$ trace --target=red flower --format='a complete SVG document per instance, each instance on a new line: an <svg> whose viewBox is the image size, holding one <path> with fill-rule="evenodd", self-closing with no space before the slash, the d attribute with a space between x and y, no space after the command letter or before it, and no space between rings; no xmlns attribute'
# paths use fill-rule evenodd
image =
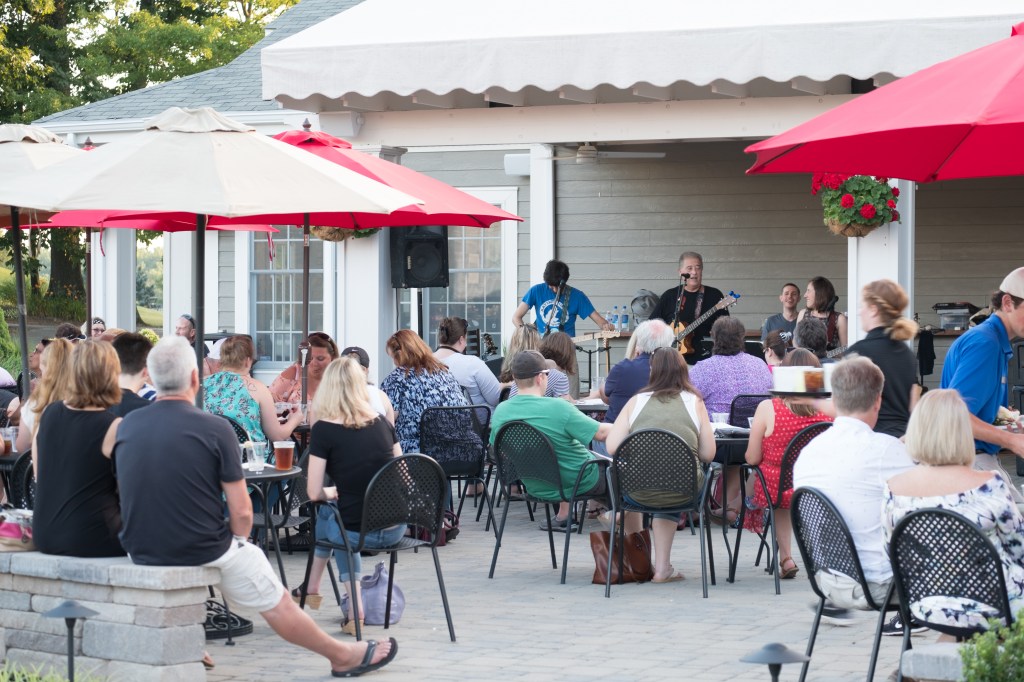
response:
<svg viewBox="0 0 1024 682"><path fill-rule="evenodd" d="M829 189L834 190L838 190L847 177L837 174L826 174L823 180L823 184Z"/></svg>
<svg viewBox="0 0 1024 682"><path fill-rule="evenodd" d="M878 182L883 183L888 183L889 178L883 177L877 177L875 178Z"/></svg>
<svg viewBox="0 0 1024 682"><path fill-rule="evenodd" d="M841 206L844 208L852 208L855 204L855 200L852 194L846 193L841 198Z"/></svg>
<svg viewBox="0 0 1024 682"><path fill-rule="evenodd" d="M900 215L898 211L894 210L892 212L892 221L895 222L900 220Z"/></svg>
<svg viewBox="0 0 1024 682"><path fill-rule="evenodd" d="M869 220L875 217L876 211L874 205L870 204L866 204L859 209L862 217Z"/></svg>
<svg viewBox="0 0 1024 682"><path fill-rule="evenodd" d="M889 209L895 209L897 203L893 200L891 199L886 202Z"/></svg>
<svg viewBox="0 0 1024 682"><path fill-rule="evenodd" d="M895 187L891 190L894 197L899 197L900 193L900 190Z"/></svg>

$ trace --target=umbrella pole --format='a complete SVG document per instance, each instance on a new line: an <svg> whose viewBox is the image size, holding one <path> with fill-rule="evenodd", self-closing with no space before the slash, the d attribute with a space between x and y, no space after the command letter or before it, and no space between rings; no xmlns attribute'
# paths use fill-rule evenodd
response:
<svg viewBox="0 0 1024 682"><path fill-rule="evenodd" d="M302 293L303 341L309 337L309 299L310 263L310 225L309 214L305 212L303 228L303 260ZM302 371L301 404L307 403L308 378L308 366L303 355Z"/></svg>
<svg viewBox="0 0 1024 682"><path fill-rule="evenodd" d="M93 317L92 308L92 260L91 241L92 231L90 227L85 227L85 253L86 257L85 264L85 282L86 322L86 330L85 335L91 338L91 330Z"/></svg>
<svg viewBox="0 0 1024 682"><path fill-rule="evenodd" d="M194 344L198 369L199 385L195 400L196 407L203 409L203 374L205 355L204 323L205 319L205 238L207 223L207 216L198 213L197 220L193 285L193 302L196 338Z"/></svg>
<svg viewBox="0 0 1024 682"><path fill-rule="evenodd" d="M24 284L24 274L21 250L21 237L19 207L11 206L10 210L11 218L11 228L10 233L12 244L12 254L15 273L16 299L18 315L18 338L21 354L22 377L21 394L22 405L27 401L31 390L31 377L28 365L27 317Z"/></svg>

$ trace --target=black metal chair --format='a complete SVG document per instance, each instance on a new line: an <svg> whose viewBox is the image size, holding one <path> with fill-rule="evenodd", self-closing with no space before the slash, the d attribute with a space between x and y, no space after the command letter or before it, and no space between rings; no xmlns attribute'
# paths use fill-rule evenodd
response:
<svg viewBox="0 0 1024 682"><path fill-rule="evenodd" d="M797 544L813 591L819 599L805 653L810 658L827 597L818 584L817 575L820 570L844 575L859 583L868 608L879 612L868 671L867 680L871 682L876 666L883 624L887 613L899 609L898 605L891 603L894 588L891 584L882 604L876 602L866 581L856 548L848 527L840 513L826 495L814 488L802 487L795 491L791 501L791 511ZM801 682L805 679L809 666L809 659L803 666L800 678Z"/></svg>
<svg viewBox="0 0 1024 682"><path fill-rule="evenodd" d="M772 395L764 394L739 394L731 401L728 422L729 424L737 427L748 428L749 424L749 419L754 417L758 405L765 400L770 400Z"/></svg>
<svg viewBox="0 0 1024 682"><path fill-rule="evenodd" d="M500 390L499 395L499 403L508 400L510 396L511 390L511 386L505 386Z"/></svg>
<svg viewBox="0 0 1024 682"><path fill-rule="evenodd" d="M618 523L619 512L638 512L643 514L697 512L702 530L700 542L703 597L708 597L708 562L711 569L711 583L715 584L714 565L710 525L704 517L704 501L709 488L710 476L700 486L698 473L701 468L694 453L678 435L662 429L643 429L630 434L620 445L607 472L612 508L608 567L604 596L610 597L612 563L616 541L615 534L618 529L619 563L619 577L623 575L623 561L624 523ZM657 508L636 503L637 498L653 491L681 496L686 501L667 508Z"/></svg>
<svg viewBox="0 0 1024 682"><path fill-rule="evenodd" d="M1013 621L1001 560L998 551L974 523L950 510L931 508L911 512L897 523L890 540L889 551L903 624L912 622L909 609L911 605L933 596L964 598L991 607L989 618L999 618L1009 627ZM920 618L916 621L929 628L954 637L960 641L987 629L987 625L976 627L959 627ZM902 652L911 649L910 628L904 626Z"/></svg>
<svg viewBox="0 0 1024 682"><path fill-rule="evenodd" d="M443 530L443 518L448 481L439 464L423 454L408 454L390 461L378 471L368 485L364 499L359 542L354 545L349 542L340 514L336 506L331 506L344 543L338 544L323 540L316 541L315 546L345 552L349 564L350 594L355 595L357 577L353 565L353 555L363 551L366 535L370 532L402 524L407 524L425 530L429 541L406 536L393 546L368 550L390 555L389 577L384 628L389 628L396 557L396 552L424 547L431 549L451 641L456 641L454 629L437 550L437 543ZM352 604L357 640L361 639L361 628L357 602ZM308 584L314 553L311 549L307 563L303 585ZM331 573L332 584L337 594L337 586ZM327 503L315 502L315 508ZM316 519L316 508L312 516Z"/></svg>
<svg viewBox="0 0 1024 682"><path fill-rule="evenodd" d="M760 543L755 561L755 566L759 565L763 550L770 549L765 571L774 575L775 588L776 594L781 594L777 535L774 521L775 511L780 508L784 493L793 487L793 466L805 446L812 440L832 426L832 422L819 422L806 427L795 434L784 451L780 469L779 484L774 491L769 490L766 480L759 466L742 465L741 481L745 481L748 473L753 472L756 476L770 503L767 508L767 519L764 529L759 535ZM739 546L742 533L742 519L745 512L745 504L741 509L741 520L736 538L736 557L739 553ZM772 547L768 548L767 537L770 532Z"/></svg>
<svg viewBox="0 0 1024 682"><path fill-rule="evenodd" d="M491 409L486 405L427 407L420 416L420 450L440 464L450 482L456 481L460 491L458 508L455 512L460 518L469 484L485 483L485 468L487 457L487 432L490 421ZM484 485L483 501L491 511L491 500Z"/></svg>
<svg viewBox="0 0 1024 682"><path fill-rule="evenodd" d="M293 554L293 540L290 532L311 521L310 502L306 489L309 451L307 447L296 463L303 471L300 475L288 481L286 490L283 495L279 496L275 511L270 514L271 524L274 534L284 530L289 555Z"/></svg>
<svg viewBox="0 0 1024 682"><path fill-rule="evenodd" d="M553 568L557 569L550 505L568 501L570 511L566 524L561 584L565 584L569 546L576 504L592 499L602 499L608 496L604 493L597 495L581 493L579 487L584 476L590 467L598 467L598 475L604 475L604 467L610 462L600 459L591 459L581 467L571 490L567 492L562 480L558 458L552 445L544 434L524 421L516 420L503 425L496 435L494 451L496 456L500 482L506 494L510 494L508 488L517 481L523 482L524 497L527 501L544 505ZM530 493L530 480L537 482L543 482L559 491L559 500L539 498ZM503 511L501 522L497 529L495 546L488 578L493 578L508 510L507 503ZM582 522L577 532L582 533Z"/></svg>
<svg viewBox="0 0 1024 682"><path fill-rule="evenodd" d="M230 424L240 444L244 444L253 440L248 431L238 422L229 416L218 414Z"/></svg>
<svg viewBox="0 0 1024 682"><path fill-rule="evenodd" d="M11 497L11 504L18 508L33 510L36 484L34 475L31 451L27 450L18 457L10 473Z"/></svg>

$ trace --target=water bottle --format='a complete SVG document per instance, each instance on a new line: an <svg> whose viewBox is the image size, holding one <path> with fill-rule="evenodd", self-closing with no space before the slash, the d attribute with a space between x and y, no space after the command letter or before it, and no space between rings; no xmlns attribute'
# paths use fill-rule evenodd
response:
<svg viewBox="0 0 1024 682"><path fill-rule="evenodd" d="M613 311L609 320L609 321L615 330L618 330L619 315L618 311L618 307L616 304L613 308Z"/></svg>
<svg viewBox="0 0 1024 682"><path fill-rule="evenodd" d="M629 309L627 305L624 305L622 311L620 318L620 331L629 331L629 315L628 313Z"/></svg>

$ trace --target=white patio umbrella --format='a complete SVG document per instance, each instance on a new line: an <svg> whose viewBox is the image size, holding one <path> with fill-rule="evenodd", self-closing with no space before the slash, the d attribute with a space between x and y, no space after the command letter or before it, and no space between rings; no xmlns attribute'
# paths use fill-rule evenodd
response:
<svg viewBox="0 0 1024 682"><path fill-rule="evenodd" d="M201 372L204 328L204 274L206 217L212 215L225 217L343 211L386 213L422 201L292 146L263 135L208 108L192 109L171 108L147 122L145 130L121 141L112 142L70 161L35 172L22 180L0 187L0 201L43 210L98 209L190 213L198 217L193 284L197 341L195 348Z"/></svg>
<svg viewBox="0 0 1024 682"><path fill-rule="evenodd" d="M82 154L81 150L64 144L61 138L43 128L18 124L0 125L0 186L5 186L31 173ZM28 366L28 349L23 267L21 249L20 204L10 201L0 204L0 225L4 222L4 214L10 214L10 223L18 318L18 339L21 356L22 374L21 388L23 400L27 398L30 390L30 376Z"/></svg>

